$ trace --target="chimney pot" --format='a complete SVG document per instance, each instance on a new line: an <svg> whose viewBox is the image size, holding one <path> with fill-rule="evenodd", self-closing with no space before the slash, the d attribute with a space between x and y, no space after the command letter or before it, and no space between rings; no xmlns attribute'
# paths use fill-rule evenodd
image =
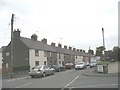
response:
<svg viewBox="0 0 120 90"><path fill-rule="evenodd" d="M51 46L54 46L55 48L55 42L54 44L52 41Z"/></svg>
<svg viewBox="0 0 120 90"><path fill-rule="evenodd" d="M67 49L67 47L68 46L64 45L64 48Z"/></svg>
<svg viewBox="0 0 120 90"><path fill-rule="evenodd" d="M62 46L59 42L58 47L61 48L62 48Z"/></svg>
<svg viewBox="0 0 120 90"><path fill-rule="evenodd" d="M34 33L31 37L32 40L37 40L37 35L35 34Z"/></svg>
<svg viewBox="0 0 120 90"><path fill-rule="evenodd" d="M45 44L47 44L47 39L43 38L41 41Z"/></svg>

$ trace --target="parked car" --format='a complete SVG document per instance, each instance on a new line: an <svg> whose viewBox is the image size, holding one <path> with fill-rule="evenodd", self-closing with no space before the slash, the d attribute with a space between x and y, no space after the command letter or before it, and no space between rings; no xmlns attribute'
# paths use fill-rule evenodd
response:
<svg viewBox="0 0 120 90"><path fill-rule="evenodd" d="M96 62L95 61L93 62L94 61L90 62L90 68L91 68L95 66L96 66Z"/></svg>
<svg viewBox="0 0 120 90"><path fill-rule="evenodd" d="M44 77L47 75L52 75L50 74L54 75L55 73L54 72L55 70L54 69L49 67L45 65L41 65L33 67L31 71L29 73L29 77L30 75L33 79L35 76L39 77L43 76Z"/></svg>
<svg viewBox="0 0 120 90"><path fill-rule="evenodd" d="M88 62L86 62L85 65L88 66L91 64Z"/></svg>
<svg viewBox="0 0 120 90"><path fill-rule="evenodd" d="M84 62L80 62L75 65L75 70L81 69L85 69L86 67L85 63Z"/></svg>
<svg viewBox="0 0 120 90"><path fill-rule="evenodd" d="M65 66L66 69L70 69L74 68L74 64L72 63L66 63Z"/></svg>
<svg viewBox="0 0 120 90"><path fill-rule="evenodd" d="M61 65L52 65L54 66L50 66L56 70L54 71L60 72L61 71L65 71L66 70L65 66Z"/></svg>

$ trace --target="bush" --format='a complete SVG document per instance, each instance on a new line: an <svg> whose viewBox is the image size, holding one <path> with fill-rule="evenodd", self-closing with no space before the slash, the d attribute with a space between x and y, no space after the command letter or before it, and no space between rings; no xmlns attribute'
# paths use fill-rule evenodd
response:
<svg viewBox="0 0 120 90"><path fill-rule="evenodd" d="M100 61L100 62L96 64L100 65L107 65L111 62L107 61Z"/></svg>

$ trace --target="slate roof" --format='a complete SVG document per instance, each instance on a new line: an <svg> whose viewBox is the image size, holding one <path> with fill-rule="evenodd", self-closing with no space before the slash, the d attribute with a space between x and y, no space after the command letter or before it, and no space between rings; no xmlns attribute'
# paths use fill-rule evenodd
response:
<svg viewBox="0 0 120 90"><path fill-rule="evenodd" d="M46 44L45 45L42 41L38 41L27 38L21 37L19 39L29 48L34 49L48 51L55 52L65 54L76 55L80 55L84 56L88 55L82 52L75 51L63 48L56 47Z"/></svg>

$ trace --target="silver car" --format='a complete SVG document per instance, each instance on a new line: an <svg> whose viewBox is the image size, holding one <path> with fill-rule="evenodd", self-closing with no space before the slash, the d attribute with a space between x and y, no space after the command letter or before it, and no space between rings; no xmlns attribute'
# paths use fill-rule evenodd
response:
<svg viewBox="0 0 120 90"><path fill-rule="evenodd" d="M80 62L75 65L75 70L80 69L85 69L86 67L85 63L84 62Z"/></svg>
<svg viewBox="0 0 120 90"><path fill-rule="evenodd" d="M39 77L43 76L44 77L47 75L54 75L55 73L54 74L54 69L49 67L45 65L38 65L40 66L36 66L33 68L32 69L29 73L29 76L33 77L32 78L36 76Z"/></svg>

